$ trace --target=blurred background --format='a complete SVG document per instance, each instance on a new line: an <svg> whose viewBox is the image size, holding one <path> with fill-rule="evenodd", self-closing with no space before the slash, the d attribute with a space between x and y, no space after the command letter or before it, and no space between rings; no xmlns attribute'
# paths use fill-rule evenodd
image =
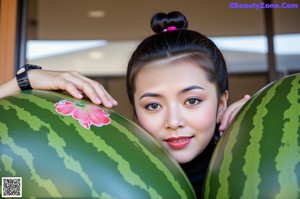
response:
<svg viewBox="0 0 300 199"><path fill-rule="evenodd" d="M185 14L189 22L189 28L200 32L208 36L217 44L224 54L228 67L229 75L230 103L241 98L246 94L252 95L268 83L287 75L300 72L300 9L298 0L275 1L224 0L220 1L204 0L130 0L123 1L111 0L22 0L17 2L17 13L19 17L17 24L17 54L14 65L16 69L26 63L41 65L44 69L59 70L76 70L87 76L96 80L103 84L112 95L119 101L119 106L115 109L127 117L132 118L131 107L127 98L125 83L125 75L128 59L132 52L141 40L153 33L150 27L150 19L156 12L167 12L178 10ZM255 5L266 5L264 9L248 8ZM282 6L281 9L271 7L276 5Z"/></svg>

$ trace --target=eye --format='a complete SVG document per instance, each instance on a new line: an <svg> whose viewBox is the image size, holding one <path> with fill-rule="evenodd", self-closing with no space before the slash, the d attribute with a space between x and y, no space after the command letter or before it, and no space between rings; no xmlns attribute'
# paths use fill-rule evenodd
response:
<svg viewBox="0 0 300 199"><path fill-rule="evenodd" d="M157 103L152 103L145 106L147 107L144 107L148 110L153 111L158 110L162 107Z"/></svg>
<svg viewBox="0 0 300 199"><path fill-rule="evenodd" d="M202 101L200 99L196 98L189 98L185 103L185 104L190 105L196 105L200 103Z"/></svg>

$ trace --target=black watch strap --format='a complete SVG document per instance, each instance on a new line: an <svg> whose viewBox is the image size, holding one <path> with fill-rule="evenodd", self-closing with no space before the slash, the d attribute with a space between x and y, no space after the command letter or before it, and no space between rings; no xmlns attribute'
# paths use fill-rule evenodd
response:
<svg viewBox="0 0 300 199"><path fill-rule="evenodd" d="M36 65L26 64L24 66L19 69L16 75L17 82L21 90L32 89L32 88L29 81L28 76L28 71L34 69L42 69L42 67Z"/></svg>

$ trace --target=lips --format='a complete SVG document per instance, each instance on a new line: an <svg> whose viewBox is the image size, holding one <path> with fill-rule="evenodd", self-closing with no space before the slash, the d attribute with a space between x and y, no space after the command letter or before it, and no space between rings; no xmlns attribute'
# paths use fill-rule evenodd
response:
<svg viewBox="0 0 300 199"><path fill-rule="evenodd" d="M188 137L186 136L182 136L178 137L173 137L163 140L167 142L169 146L176 149L180 149L183 148L188 145L193 137L193 136Z"/></svg>

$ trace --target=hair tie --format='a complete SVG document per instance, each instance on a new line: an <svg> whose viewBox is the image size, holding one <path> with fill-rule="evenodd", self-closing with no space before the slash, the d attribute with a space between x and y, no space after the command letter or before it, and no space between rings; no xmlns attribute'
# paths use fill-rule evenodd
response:
<svg viewBox="0 0 300 199"><path fill-rule="evenodd" d="M173 31L178 29L174 26L169 26L168 28L163 30L163 32L169 31Z"/></svg>

